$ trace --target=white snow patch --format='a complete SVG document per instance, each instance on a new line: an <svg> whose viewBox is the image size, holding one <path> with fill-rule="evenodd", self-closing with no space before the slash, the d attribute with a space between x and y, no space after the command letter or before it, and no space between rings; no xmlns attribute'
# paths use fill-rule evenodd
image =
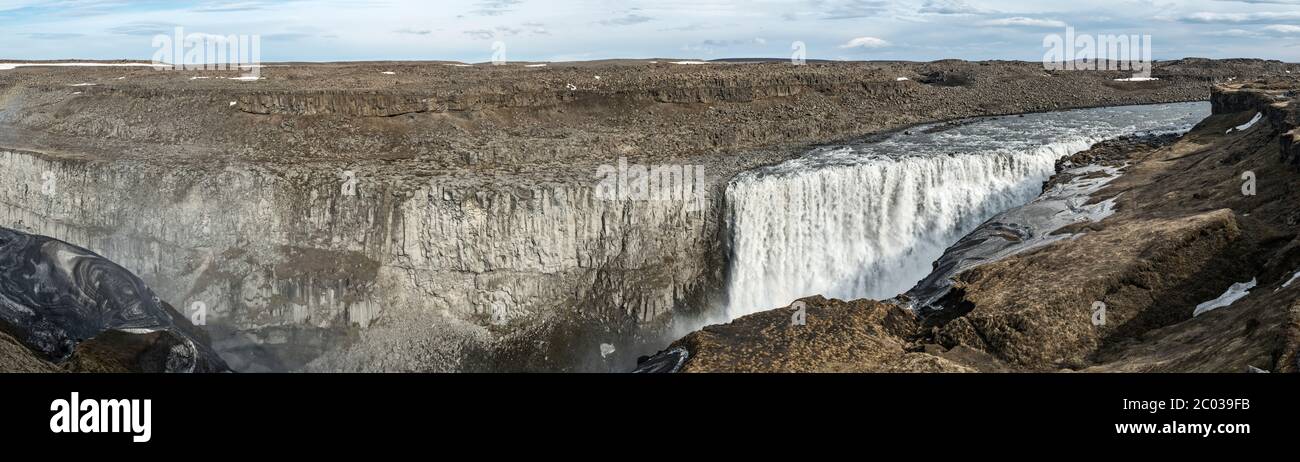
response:
<svg viewBox="0 0 1300 462"><path fill-rule="evenodd" d="M1125 82L1135 82L1150 81L1154 81L1159 80L1159 78L1151 77L1132 77L1128 78L1114 79L1114 81Z"/></svg>
<svg viewBox="0 0 1300 462"><path fill-rule="evenodd" d="M1231 133L1235 131L1245 131L1251 128L1258 122L1262 119L1262 113L1257 113L1250 121L1242 125L1230 129L1225 133Z"/></svg>
<svg viewBox="0 0 1300 462"><path fill-rule="evenodd" d="M79 83L77 84L73 84L69 86L77 87L96 86L94 85L98 85L94 83Z"/></svg>
<svg viewBox="0 0 1300 462"><path fill-rule="evenodd" d="M899 77L894 80L896 81L907 81L911 79L907 77L906 77Z"/></svg>
<svg viewBox="0 0 1300 462"><path fill-rule="evenodd" d="M230 107L236 106L237 104L237 102L235 101L231 101L229 104Z"/></svg>
<svg viewBox="0 0 1300 462"><path fill-rule="evenodd" d="M392 71L385 71L380 73L387 75L395 75L396 73Z"/></svg>
<svg viewBox="0 0 1300 462"><path fill-rule="evenodd" d="M446 64L444 65L455 67L471 67L471 65L470 64L466 64L450 63L451 64Z"/></svg>
<svg viewBox="0 0 1300 462"><path fill-rule="evenodd" d="M532 68L536 68L545 67L548 65L546 64L532 64L528 65L525 65L525 67Z"/></svg>
<svg viewBox="0 0 1300 462"><path fill-rule="evenodd" d="M11 70L20 67L160 67L169 68L173 66L166 64L134 63L94 63L84 62L82 63L0 63L0 70Z"/></svg>
<svg viewBox="0 0 1300 462"><path fill-rule="evenodd" d="M194 76L189 79L190 80L208 79L212 79L211 78L210 76Z"/></svg>
<svg viewBox="0 0 1300 462"><path fill-rule="evenodd" d="M1246 283L1235 283L1223 294L1215 299L1198 305L1193 312L1193 318L1207 312L1219 308L1226 307L1238 300L1248 295L1249 291L1257 286L1257 280L1253 279Z"/></svg>
<svg viewBox="0 0 1300 462"><path fill-rule="evenodd" d="M263 77L253 76L242 76L238 77L230 78L230 80L247 81L253 81L265 79Z"/></svg>
<svg viewBox="0 0 1300 462"><path fill-rule="evenodd" d="M671 62L672 64L687 65L700 65L709 64L708 62L700 61L674 61L676 62Z"/></svg>
<svg viewBox="0 0 1300 462"><path fill-rule="evenodd" d="M1282 288L1286 288L1293 284L1295 281L1300 280L1300 271L1297 271L1290 279L1281 286L1281 288L1275 290L1275 292L1279 291Z"/></svg>

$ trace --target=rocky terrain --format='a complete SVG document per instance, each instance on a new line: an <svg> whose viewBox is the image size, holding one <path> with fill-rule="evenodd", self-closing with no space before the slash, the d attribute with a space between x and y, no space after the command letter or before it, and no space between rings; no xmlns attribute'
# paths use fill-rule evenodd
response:
<svg viewBox="0 0 1300 462"><path fill-rule="evenodd" d="M993 372L1016 371L1151 372L1298 372L1300 345L1300 245L1300 171L1296 170L1300 121L1295 96L1300 82L1290 77L1217 85L1212 96L1213 114L1185 136L1136 139L1105 143L1060 161L1057 175L1043 187L1045 197L1080 177L1104 175L1099 168L1082 174L1079 166L1101 166L1120 172L1089 198L1088 204L1113 202L1113 214L1097 220L1083 218L1026 233L1006 232L1015 210L999 216L950 250L935 268L940 277L928 279L907 295L890 301L805 299L805 326L792 323L792 309L774 309L686 335L660 356L687 357L679 369L691 372L716 371ZM943 263L963 258L981 261L950 272ZM1046 235L1061 237L1032 246L1021 245ZM917 306L916 295L928 296L927 303ZM662 357L646 363L648 368L665 362Z"/></svg>
<svg viewBox="0 0 1300 462"><path fill-rule="evenodd" d="M625 370L672 339L682 322L714 308L727 263L721 244L721 188L737 173L796 156L809 146L862 137L926 122L1067 108L1207 99L1211 84L1300 71L1281 62L1183 60L1156 64L1153 82L1119 82L1120 72L1044 72L1040 63L943 61L930 63L719 63L687 65L647 61L556 63L543 67L400 63L288 64L262 67L260 81L236 80L237 72L181 72L134 68L21 67L0 72L0 225L84 246L133 272L184 315L203 310L214 349L237 371ZM600 171L625 165L697 167L706 174L692 193L658 200L602 197ZM1044 352L1025 363L1041 366L1063 352Z"/></svg>

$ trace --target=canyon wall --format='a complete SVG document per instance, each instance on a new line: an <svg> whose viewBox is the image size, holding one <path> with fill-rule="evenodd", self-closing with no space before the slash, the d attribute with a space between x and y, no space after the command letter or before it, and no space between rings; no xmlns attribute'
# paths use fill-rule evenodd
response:
<svg viewBox="0 0 1300 462"><path fill-rule="evenodd" d="M595 187L481 190L442 186L438 179L400 182L372 178L366 170L300 169L289 175L254 168L172 168L124 162L66 161L20 151L2 151L0 161L8 171L0 180L0 220L16 228L89 246L134 272L188 314L202 314L210 328L238 333L216 339L217 346L245 371L297 369L329 348L342 346L351 327L365 329L386 310L436 313L431 322L476 321L456 324L466 338L482 337L475 331L555 316L570 306L591 306L579 314L609 323L651 324L696 290L706 268L701 259L668 257L711 253L713 197L701 195L687 200L636 201L596 197ZM456 369L455 358L443 358L430 369ZM599 357L599 343L589 351Z"/></svg>

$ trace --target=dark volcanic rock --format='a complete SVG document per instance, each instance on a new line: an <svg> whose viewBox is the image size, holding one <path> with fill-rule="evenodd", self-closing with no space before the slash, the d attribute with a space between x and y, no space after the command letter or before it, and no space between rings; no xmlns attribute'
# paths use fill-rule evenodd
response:
<svg viewBox="0 0 1300 462"><path fill-rule="evenodd" d="M225 363L210 349L202 335L189 321L160 299L138 278L123 268L87 250L53 239L0 228L0 327L46 360L58 363L69 359L85 364L97 362L103 365L86 369L104 371L128 370L146 372L218 372L227 370Z"/></svg>

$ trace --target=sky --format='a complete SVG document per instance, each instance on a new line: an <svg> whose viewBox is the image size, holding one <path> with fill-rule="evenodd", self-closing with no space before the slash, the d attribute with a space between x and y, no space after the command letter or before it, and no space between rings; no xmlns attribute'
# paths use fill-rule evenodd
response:
<svg viewBox="0 0 1300 462"><path fill-rule="evenodd" d="M793 43L802 42L808 59L861 60L1013 59L1039 61L1046 51L1042 41L1047 34L1064 34L1067 26L1082 34L1151 35L1154 59L1249 57L1300 62L1300 0L1075 0L1071 1L877 0L261 0L232 1L204 0L0 0L0 59L150 59L156 52L152 37L182 28L185 34L259 35L262 61L440 60L483 62L492 60L495 42L503 44L509 61L566 61L617 58L715 59L741 57L790 58Z"/></svg>

